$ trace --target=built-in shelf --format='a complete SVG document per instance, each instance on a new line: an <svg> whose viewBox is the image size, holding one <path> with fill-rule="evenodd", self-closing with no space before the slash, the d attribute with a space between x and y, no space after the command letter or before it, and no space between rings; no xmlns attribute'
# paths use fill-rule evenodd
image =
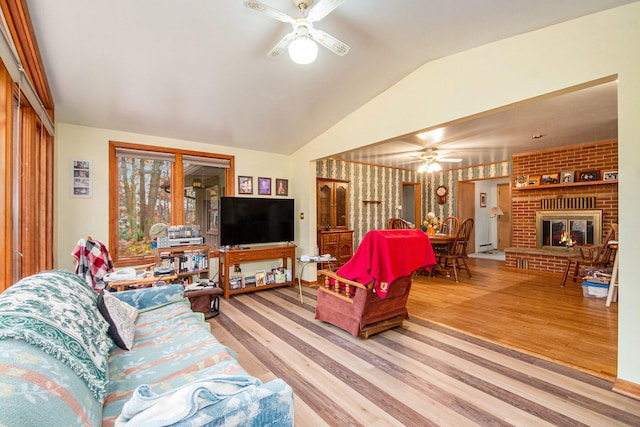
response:
<svg viewBox="0 0 640 427"><path fill-rule="evenodd" d="M374 203L379 204L383 202L380 200L364 200L361 202L366 203Z"/></svg>
<svg viewBox="0 0 640 427"><path fill-rule="evenodd" d="M551 188L574 187L596 185L607 185L616 184L619 182L616 180L609 180L605 181L599 180L597 181L588 181L568 183L550 184L542 184L534 186L522 187L512 187L512 190L516 191L529 190L546 189Z"/></svg>

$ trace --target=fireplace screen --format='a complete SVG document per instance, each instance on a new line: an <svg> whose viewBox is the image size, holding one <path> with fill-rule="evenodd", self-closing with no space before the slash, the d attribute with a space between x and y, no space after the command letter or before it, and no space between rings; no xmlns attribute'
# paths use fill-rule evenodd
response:
<svg viewBox="0 0 640 427"><path fill-rule="evenodd" d="M536 226L537 246L540 248L568 248L576 245L599 244L601 239L601 216L602 214L600 210L582 210L580 211L540 211L536 212Z"/></svg>

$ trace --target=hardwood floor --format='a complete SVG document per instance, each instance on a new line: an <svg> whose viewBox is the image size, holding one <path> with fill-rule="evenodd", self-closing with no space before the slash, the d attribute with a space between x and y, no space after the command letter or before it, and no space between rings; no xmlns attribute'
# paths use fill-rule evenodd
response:
<svg viewBox="0 0 640 427"><path fill-rule="evenodd" d="M573 426L640 425L640 402L612 391L615 369L617 303L606 309L603 300L583 298L580 286L572 283L563 289L559 287L560 276L505 269L498 260L470 260L474 278L469 280L464 272L459 284L448 278L419 276L414 279L409 304L411 318L401 326L377 334L366 340L357 338L334 326L314 319L317 289L303 286L304 304L300 302L297 288L279 288L235 296L221 302L221 314L208 321L215 336L237 353L242 367L265 382L277 377L287 382L295 392L295 426L493 426L554 425Z"/></svg>
<svg viewBox="0 0 640 427"><path fill-rule="evenodd" d="M581 284L569 281L564 288L560 287L561 275L505 268L503 262L483 259L470 259L469 263L473 276L470 280L463 271L460 276L460 283L455 283L452 278L417 276L414 280L408 304L409 315L439 323L474 336L588 372L610 380L616 379L617 369L617 337L618 303L613 303L607 308L604 300L583 297Z"/></svg>

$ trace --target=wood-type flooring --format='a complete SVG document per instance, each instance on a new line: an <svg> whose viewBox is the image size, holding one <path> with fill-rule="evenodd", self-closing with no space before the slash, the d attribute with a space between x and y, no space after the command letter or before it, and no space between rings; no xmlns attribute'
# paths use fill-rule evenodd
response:
<svg viewBox="0 0 640 427"><path fill-rule="evenodd" d="M617 303L606 309L603 300L584 298L579 284L570 283L564 288L559 287L560 275L505 269L500 261L470 259L473 277L469 280L463 272L459 284L450 278L419 276L414 278L408 307L411 318L403 326L374 335L367 340L356 338L333 326L313 319L317 289L303 286L304 304L299 301L297 288L279 288L235 296L221 304L221 315L209 320L214 335L238 354L240 363L249 373L265 381L280 376L294 389L296 426L457 426L474 425L523 426L546 425L581 426L640 425L640 401L612 392L612 380L615 376Z"/></svg>

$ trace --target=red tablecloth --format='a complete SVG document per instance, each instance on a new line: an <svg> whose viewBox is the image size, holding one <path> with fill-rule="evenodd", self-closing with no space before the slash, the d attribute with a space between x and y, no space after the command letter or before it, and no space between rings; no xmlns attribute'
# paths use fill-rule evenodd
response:
<svg viewBox="0 0 640 427"><path fill-rule="evenodd" d="M437 263L429 240L425 233L418 229L400 229L396 230L372 230L367 233L351 259L336 272L340 276L366 285L375 279L374 286L376 291L381 298L385 297L388 291L388 285L397 278L409 275L417 269L431 267Z"/></svg>

